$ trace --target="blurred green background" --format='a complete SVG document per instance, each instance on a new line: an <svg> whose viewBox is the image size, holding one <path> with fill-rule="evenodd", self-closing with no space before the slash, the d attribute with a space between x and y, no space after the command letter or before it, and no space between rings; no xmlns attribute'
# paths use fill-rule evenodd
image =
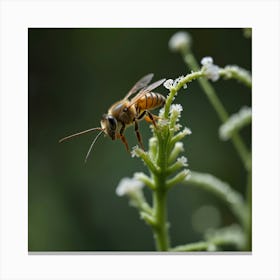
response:
<svg viewBox="0 0 280 280"><path fill-rule="evenodd" d="M133 28L121 29L49 29L33 28L28 30L28 100L29 104L28 191L28 243L29 251L154 251L154 244L151 229L141 221L135 208L129 207L127 198L116 197L115 188L122 177L131 177L135 171L146 171L140 160L129 156L121 142L101 137L95 147L86 165L84 159L95 133L84 135L62 144L57 143L59 139L72 133L99 125L100 118L114 102L121 99L138 79L148 73L156 73L153 81L163 78L174 78L189 73L179 54L173 53L168 49L168 40L178 29L137 29ZM219 119L196 81L179 93L176 103L181 103L184 107L182 121L194 132L185 140L185 152L192 170L210 173L229 183L240 192L244 194L246 177L242 164L231 143L220 141L218 135ZM205 228L227 226L236 220L226 206L211 194L198 190L191 186L177 186L169 193L168 206L172 246L198 241L203 237L202 232ZM216 65L236 64L249 70L251 69L251 40L244 37L242 29L186 29L193 37L193 50L198 60L205 56L212 56ZM234 113L243 105L251 106L251 93L246 87L233 80L220 80L213 84L229 113ZM146 148L151 133L149 127L145 122L140 122L140 128ZM127 128L126 134L130 147L135 146L137 142L133 128ZM249 148L251 144L251 127L242 130L242 135ZM157 91L165 95L169 92L161 86ZM150 194L147 190L146 195L150 201Z"/></svg>

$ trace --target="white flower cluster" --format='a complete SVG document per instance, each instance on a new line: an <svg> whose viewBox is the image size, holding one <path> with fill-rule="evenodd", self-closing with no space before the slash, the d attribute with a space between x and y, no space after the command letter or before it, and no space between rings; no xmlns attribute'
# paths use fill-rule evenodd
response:
<svg viewBox="0 0 280 280"><path fill-rule="evenodd" d="M250 72L236 65L228 65L224 68L224 72L225 78L232 78L234 75L238 74L240 76L246 77L246 78L251 80L251 76Z"/></svg>
<svg viewBox="0 0 280 280"><path fill-rule="evenodd" d="M178 150L178 152L183 152L184 150L184 146L182 142L176 142L175 147L174 145L174 150Z"/></svg>
<svg viewBox="0 0 280 280"><path fill-rule="evenodd" d="M170 50L175 51L182 51L187 50L190 48L192 39L188 32L181 31L176 33L170 38L168 45L169 45Z"/></svg>
<svg viewBox="0 0 280 280"><path fill-rule="evenodd" d="M177 158L177 162L179 162L181 164L183 164L181 165L187 167L188 166L187 162L188 162L187 158L184 156L179 157L181 158Z"/></svg>
<svg viewBox="0 0 280 280"><path fill-rule="evenodd" d="M176 114L180 116L180 115L183 110L183 108L181 104L172 104L170 108L170 114L176 113Z"/></svg>
<svg viewBox="0 0 280 280"><path fill-rule="evenodd" d="M186 126L182 132L186 135L188 135L192 134L191 130L187 127Z"/></svg>
<svg viewBox="0 0 280 280"><path fill-rule="evenodd" d="M182 125L178 123L174 126L174 131L176 132L180 130L182 127Z"/></svg>
<svg viewBox="0 0 280 280"><path fill-rule="evenodd" d="M220 138L223 140L227 140L231 137L234 132L234 131L238 130L251 122L252 114L252 109L248 107L242 107L240 111L235 114L234 114L220 127L219 132Z"/></svg>
<svg viewBox="0 0 280 280"><path fill-rule="evenodd" d="M133 147L132 146L131 156L132 158L136 157L140 157L139 156L138 152L139 154L139 149L140 149L138 145L137 145Z"/></svg>
<svg viewBox="0 0 280 280"><path fill-rule="evenodd" d="M165 88L167 88L169 91L172 87L176 87L179 83L184 77L185 76L181 76L175 79L176 80L170 79L166 80L164 84L163 84ZM185 89L187 88L187 84L184 84L183 87Z"/></svg>
<svg viewBox="0 0 280 280"><path fill-rule="evenodd" d="M203 57L201 61L201 64L204 65L213 64L213 58L209 56L205 57Z"/></svg>
<svg viewBox="0 0 280 280"><path fill-rule="evenodd" d="M183 108L181 104L172 104L170 108L170 125L172 126L169 128L175 131L179 131L180 130L182 126L178 122L181 116L181 112L183 111Z"/></svg>
<svg viewBox="0 0 280 280"><path fill-rule="evenodd" d="M163 85L166 89L170 90L173 85L173 81L174 83L173 79L169 79L165 81Z"/></svg>
<svg viewBox="0 0 280 280"><path fill-rule="evenodd" d="M203 59L202 57L201 64L203 65L202 70L207 78L213 81L213 82L218 80L220 76L219 72L220 68L217 65L213 64L213 58L211 57L204 57Z"/></svg>
<svg viewBox="0 0 280 280"><path fill-rule="evenodd" d="M116 189L116 194L119 196L130 195L134 195L134 194L139 192L144 186L144 184L140 181L135 178L130 178L124 177L126 178L121 179Z"/></svg>

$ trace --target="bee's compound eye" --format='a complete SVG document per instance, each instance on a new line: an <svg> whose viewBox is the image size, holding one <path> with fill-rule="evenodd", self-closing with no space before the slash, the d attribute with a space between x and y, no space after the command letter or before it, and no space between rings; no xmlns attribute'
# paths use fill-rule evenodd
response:
<svg viewBox="0 0 280 280"><path fill-rule="evenodd" d="M117 123L116 119L114 117L110 116L108 116L108 121L111 129L114 130L116 129Z"/></svg>

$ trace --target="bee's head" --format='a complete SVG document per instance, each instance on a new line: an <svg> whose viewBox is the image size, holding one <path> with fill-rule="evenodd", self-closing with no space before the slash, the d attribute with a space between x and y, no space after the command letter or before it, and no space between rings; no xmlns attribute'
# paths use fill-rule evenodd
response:
<svg viewBox="0 0 280 280"><path fill-rule="evenodd" d="M115 140L116 137L117 121L112 115L105 114L102 116L101 123L101 127L103 130L105 134L110 136L112 140Z"/></svg>

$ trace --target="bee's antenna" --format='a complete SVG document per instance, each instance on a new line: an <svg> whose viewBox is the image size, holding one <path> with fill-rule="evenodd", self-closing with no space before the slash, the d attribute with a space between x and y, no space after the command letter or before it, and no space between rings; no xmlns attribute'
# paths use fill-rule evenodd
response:
<svg viewBox="0 0 280 280"><path fill-rule="evenodd" d="M103 133L103 129L100 127L95 127L97 128L93 128L83 131L70 135L59 140L59 144L60 143L73 137L81 135L95 130L101 130Z"/></svg>
<svg viewBox="0 0 280 280"><path fill-rule="evenodd" d="M104 131L101 129L101 130L97 135L92 142L90 147L85 158L85 163L86 163L90 153L95 143L99 137Z"/></svg>

